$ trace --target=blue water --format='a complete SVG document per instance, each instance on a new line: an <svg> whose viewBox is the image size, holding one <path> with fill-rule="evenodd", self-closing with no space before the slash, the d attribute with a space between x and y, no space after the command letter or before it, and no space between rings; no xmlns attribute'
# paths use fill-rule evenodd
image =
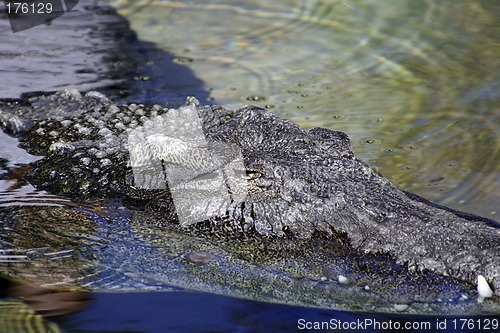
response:
<svg viewBox="0 0 500 333"><path fill-rule="evenodd" d="M412 332L480 332L488 330L479 329L480 325L487 325L495 318L487 317L478 318L458 317L443 318L352 313L265 303L246 300L241 300L212 294L193 292L168 292L163 293L97 294L92 294L92 300L87 310L76 315L70 316L61 321L61 326L70 330L108 331L117 332L264 332L387 332L391 331ZM313 325L323 325L324 329L311 329Z"/></svg>

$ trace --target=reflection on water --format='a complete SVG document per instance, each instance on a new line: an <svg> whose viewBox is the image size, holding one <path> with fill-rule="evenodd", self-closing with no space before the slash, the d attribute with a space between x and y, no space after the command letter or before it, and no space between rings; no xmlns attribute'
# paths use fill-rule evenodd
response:
<svg viewBox="0 0 500 333"><path fill-rule="evenodd" d="M56 324L45 319L40 315L37 314L25 304L22 301L14 299L2 299L0 302L0 332L25 332L48 333L57 333L61 332L60 327Z"/></svg>
<svg viewBox="0 0 500 333"><path fill-rule="evenodd" d="M325 126L348 133L359 156L404 188L432 200L474 213L495 217L500 196L497 189L500 182L500 114L498 105L500 86L500 27L498 20L500 5L492 1L429 0L425 1L399 0L385 1L382 7L379 1L320 0L246 1L136 1L118 0L113 3L129 20L141 39L152 41L177 56L177 61L188 66L205 82L216 102L226 105L256 104L268 107L306 127Z"/></svg>
<svg viewBox="0 0 500 333"><path fill-rule="evenodd" d="M90 298L86 293L81 291L61 290L56 290L27 284L11 283L8 289L8 295L19 299L32 310L45 317L51 317L65 315L82 311L87 305Z"/></svg>

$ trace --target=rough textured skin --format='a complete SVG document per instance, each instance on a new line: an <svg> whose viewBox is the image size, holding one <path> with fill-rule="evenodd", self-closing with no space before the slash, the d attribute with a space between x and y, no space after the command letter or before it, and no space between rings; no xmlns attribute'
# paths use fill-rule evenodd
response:
<svg viewBox="0 0 500 333"><path fill-rule="evenodd" d="M497 296L500 295L500 228L497 222L434 205L421 198L403 191L355 157L346 134L321 128L305 131L292 122L278 118L268 111L254 106L247 106L235 111L216 106L199 106L193 98L186 102L194 104L202 121L203 129L210 145L226 144L237 145L242 152L248 184L248 195L243 203L235 201L223 214L186 228L187 232L201 232L207 235L218 235L229 232L237 238L249 234L268 239L273 244L293 240L298 243L312 239L331 240L360 253L382 255L390 257L409 271L430 271L445 276L450 276L468 283L475 283L478 274L485 276ZM36 165L30 179L33 183L55 193L70 195L76 199L114 197L120 197L156 213L157 220L175 224L176 216L169 190L146 190L135 187L128 166L127 132L151 118L172 111L156 106L149 108L135 104L119 107L100 94L91 92L84 97L73 91L38 99L23 106L33 113L46 112L48 119L39 122L25 133L23 146L30 151L45 155ZM9 126L7 120L19 107L5 103L0 105L0 121ZM69 104L78 106L77 110L61 107ZM213 171L217 172L223 165L218 165ZM24 128L22 122L16 128Z"/></svg>

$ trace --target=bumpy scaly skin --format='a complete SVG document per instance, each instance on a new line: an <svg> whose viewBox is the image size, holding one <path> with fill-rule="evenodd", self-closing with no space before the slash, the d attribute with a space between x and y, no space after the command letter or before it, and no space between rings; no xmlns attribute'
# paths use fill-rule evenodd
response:
<svg viewBox="0 0 500 333"><path fill-rule="evenodd" d="M229 207L224 215L202 222L203 226L216 229L223 225L241 233L252 232L271 238L286 238L309 239L318 232L332 238L345 238L344 244L365 253L386 253L411 270L429 270L473 283L478 274L485 276L497 295L500 295L500 229L496 222L443 209L402 191L363 162L354 157L347 135L319 127L306 132L290 121L279 119L270 112L254 106L247 106L235 111L219 107L200 106L192 99L187 103L194 103L202 120L203 130L209 142L214 145L218 143L235 144L241 149L248 179L248 195L244 203L236 202ZM76 115L58 113L57 118L41 121L25 134L24 147L47 156L36 164L32 177L33 183L58 193L72 194L75 198L123 196L147 202L149 206L175 223L175 214L168 190L146 190L135 188L131 182L131 171L127 166L127 128L136 128L152 117L169 112L158 106L148 108L135 104L118 107L99 93L90 93L83 97L74 92L58 94L47 99L49 105L67 104L69 98L76 99L81 107ZM43 97L36 102L43 106Z"/></svg>

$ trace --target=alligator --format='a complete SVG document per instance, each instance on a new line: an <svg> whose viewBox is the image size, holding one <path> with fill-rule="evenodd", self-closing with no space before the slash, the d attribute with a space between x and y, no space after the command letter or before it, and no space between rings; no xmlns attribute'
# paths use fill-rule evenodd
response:
<svg viewBox="0 0 500 333"><path fill-rule="evenodd" d="M266 109L249 105L233 110L218 106L203 106L194 98L188 98L184 106L175 109L137 104L117 105L101 93L67 90L58 93L0 102L0 122L5 131L22 136L22 148L44 157L33 164L28 178L31 183L54 194L71 197L75 201L104 200L109 203L118 201L127 208L127 223L141 241L161 250L160 258L171 258L170 264L149 262L146 268L142 259L151 253L139 251L139 247L119 250L108 243L126 261L119 270L138 270L142 280L175 282L179 286L215 290L219 293L289 303L338 309L391 312L404 310L413 313L500 313L500 225L496 221L434 204L414 194L402 190L357 158L345 133L317 127L307 131L290 121L279 118ZM479 289L486 289L487 299L475 291L478 279L486 279ZM192 264L189 269L176 265L179 258ZM164 271L172 267L169 277ZM103 227L112 230L113 224Z"/></svg>

